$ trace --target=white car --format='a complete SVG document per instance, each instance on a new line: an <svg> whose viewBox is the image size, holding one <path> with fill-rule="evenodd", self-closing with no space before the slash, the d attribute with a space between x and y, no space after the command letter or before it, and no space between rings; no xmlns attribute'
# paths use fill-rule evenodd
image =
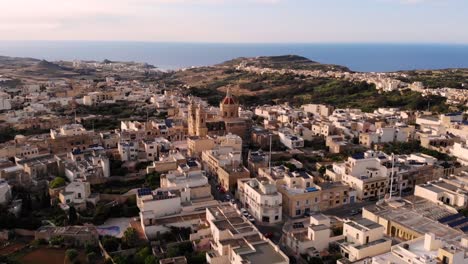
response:
<svg viewBox="0 0 468 264"><path fill-rule="evenodd" d="M248 211L244 208L241 208L240 210L243 216L248 217L250 215Z"/></svg>
<svg viewBox="0 0 468 264"><path fill-rule="evenodd" d="M251 222L254 223L255 222L255 218L254 217L250 215L250 217L249 215L247 219Z"/></svg>

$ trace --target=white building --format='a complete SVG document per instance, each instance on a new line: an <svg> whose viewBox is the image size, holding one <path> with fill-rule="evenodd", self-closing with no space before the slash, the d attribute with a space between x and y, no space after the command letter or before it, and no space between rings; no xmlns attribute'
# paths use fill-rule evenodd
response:
<svg viewBox="0 0 468 264"><path fill-rule="evenodd" d="M453 264L468 264L468 257L466 257L468 252L468 238L464 237L460 239L454 238L454 241L445 241L442 239L438 239L433 233L426 233L425 235L412 240L401 243L391 247L391 251L387 253L373 257L370 263L375 264L386 264L390 263L401 264L436 264L440 263Z"/></svg>
<svg viewBox="0 0 468 264"><path fill-rule="evenodd" d="M451 150L451 154L456 157L457 157L457 161L461 163L463 165L468 166L468 139L466 142L462 143L454 143L454 144Z"/></svg>
<svg viewBox="0 0 468 264"><path fill-rule="evenodd" d="M468 177L460 175L461 176L452 176L448 178L430 182L424 184L416 185L414 195L425 199L437 204L443 205L447 205L453 207L457 209L465 208L468 204L468 186L465 187L468 182Z"/></svg>
<svg viewBox="0 0 468 264"><path fill-rule="evenodd" d="M238 179L238 193L240 202L251 214L257 221L267 223L277 223L282 221L282 195L278 191L275 183L268 181L261 181L255 178L251 179Z"/></svg>
<svg viewBox="0 0 468 264"><path fill-rule="evenodd" d="M385 253L390 251L392 242L391 239L384 237L384 227L381 225L367 219L362 219L355 221L349 221L343 224L343 232L344 240L338 242L340 246L342 254L344 257L351 261L356 261L381 254Z"/></svg>
<svg viewBox="0 0 468 264"><path fill-rule="evenodd" d="M213 241L211 242L212 250L206 253L206 259L209 264L230 264L259 263L284 264L289 263L289 258L282 252L280 248L262 235L256 228L256 227L245 218L241 216L240 212L231 205L221 205L206 209L206 217L212 236Z"/></svg>
<svg viewBox="0 0 468 264"><path fill-rule="evenodd" d="M70 205L76 208L85 209L86 207L86 200L90 197L91 193L90 184L89 182L79 181L73 181L65 187L65 188L59 195L60 206L64 209L68 209Z"/></svg>
<svg viewBox="0 0 468 264"><path fill-rule="evenodd" d="M208 180L202 171L194 171L186 172L172 171L167 174L161 176L161 187L153 191L148 188L139 189L137 192L137 205L140 210L140 219L142 228L148 238L155 238L160 233L170 231L169 223L185 227L191 227L192 224L197 225L200 220L199 214L206 208L210 206L214 206L218 204L211 194L211 187L208 183ZM179 217L187 216L188 221L180 221ZM170 221L167 219L176 219Z"/></svg>
<svg viewBox="0 0 468 264"><path fill-rule="evenodd" d="M293 134L291 131L287 130L282 130L278 132L278 133L281 143L287 147L287 148L292 149L303 148L304 146L304 139L298 136Z"/></svg>
<svg viewBox="0 0 468 264"><path fill-rule="evenodd" d="M139 154L138 156L139 150L139 146L138 142L132 141L120 141L118 145L118 150L120 157L121 161L133 161L138 160Z"/></svg>
<svg viewBox="0 0 468 264"><path fill-rule="evenodd" d="M65 125L61 126L58 130L50 129L50 134L52 139L55 139L62 136L72 136L83 135L91 133L93 133L93 131L88 131L80 124L67 124L69 125Z"/></svg>
<svg viewBox="0 0 468 264"><path fill-rule="evenodd" d="M391 160L389 163L389 158L385 153L372 151L368 151L363 154L357 154L351 157L344 163L334 163L332 172L327 171L327 174L335 181L342 181L357 191L357 198L361 200L373 197L383 197L388 192L389 184L389 180L393 172L395 181L394 184L396 183L396 174L399 170L398 167L391 168ZM392 191L396 191L397 187L393 186Z"/></svg>
<svg viewBox="0 0 468 264"><path fill-rule="evenodd" d="M0 92L0 110L10 110L11 108L11 98L9 94L2 92Z"/></svg>
<svg viewBox="0 0 468 264"><path fill-rule="evenodd" d="M321 252L328 250L330 243L331 243L344 239L343 235L334 235L330 218L322 214L314 214L309 217L302 220L289 220L283 227L283 235L280 243L288 248L296 255L301 255L306 254L311 257L319 257Z"/></svg>
<svg viewBox="0 0 468 264"><path fill-rule="evenodd" d="M12 197L11 191L11 187L9 186L8 182L2 179L0 179L0 205L2 205L8 203Z"/></svg>
<svg viewBox="0 0 468 264"><path fill-rule="evenodd" d="M326 105L318 104L305 104L307 105L302 105L302 108L304 112L309 113L316 115L328 117L329 116L333 113L334 108L335 107Z"/></svg>

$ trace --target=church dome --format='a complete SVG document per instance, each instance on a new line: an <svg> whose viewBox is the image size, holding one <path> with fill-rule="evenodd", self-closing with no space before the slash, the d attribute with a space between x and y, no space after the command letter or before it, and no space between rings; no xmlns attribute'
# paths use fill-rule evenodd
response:
<svg viewBox="0 0 468 264"><path fill-rule="evenodd" d="M228 87L225 98L222 100L222 104L227 105L236 105L238 104L234 97L231 95L230 90Z"/></svg>

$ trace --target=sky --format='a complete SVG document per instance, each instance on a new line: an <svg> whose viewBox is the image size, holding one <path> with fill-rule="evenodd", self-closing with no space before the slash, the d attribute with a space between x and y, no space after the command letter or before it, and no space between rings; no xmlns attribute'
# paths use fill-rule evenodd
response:
<svg viewBox="0 0 468 264"><path fill-rule="evenodd" d="M463 0L0 0L0 40L84 40L178 42L275 43L446 43L468 44L468 0Z"/></svg>

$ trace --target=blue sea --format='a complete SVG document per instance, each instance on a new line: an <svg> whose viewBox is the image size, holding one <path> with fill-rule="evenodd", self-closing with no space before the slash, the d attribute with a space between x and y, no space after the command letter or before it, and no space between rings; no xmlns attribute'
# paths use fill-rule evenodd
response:
<svg viewBox="0 0 468 264"><path fill-rule="evenodd" d="M234 44L200 43L140 42L54 41L0 41L0 55L22 57L30 57L49 60L101 60L106 59L120 61L129 61L146 62L163 69L176 69L194 66L212 65L241 56L246 57L293 54L303 56L315 61L323 63L344 65L354 71L373 72L371 71L385 72L402 70L421 69L468 68L468 45L428 44Z"/></svg>

